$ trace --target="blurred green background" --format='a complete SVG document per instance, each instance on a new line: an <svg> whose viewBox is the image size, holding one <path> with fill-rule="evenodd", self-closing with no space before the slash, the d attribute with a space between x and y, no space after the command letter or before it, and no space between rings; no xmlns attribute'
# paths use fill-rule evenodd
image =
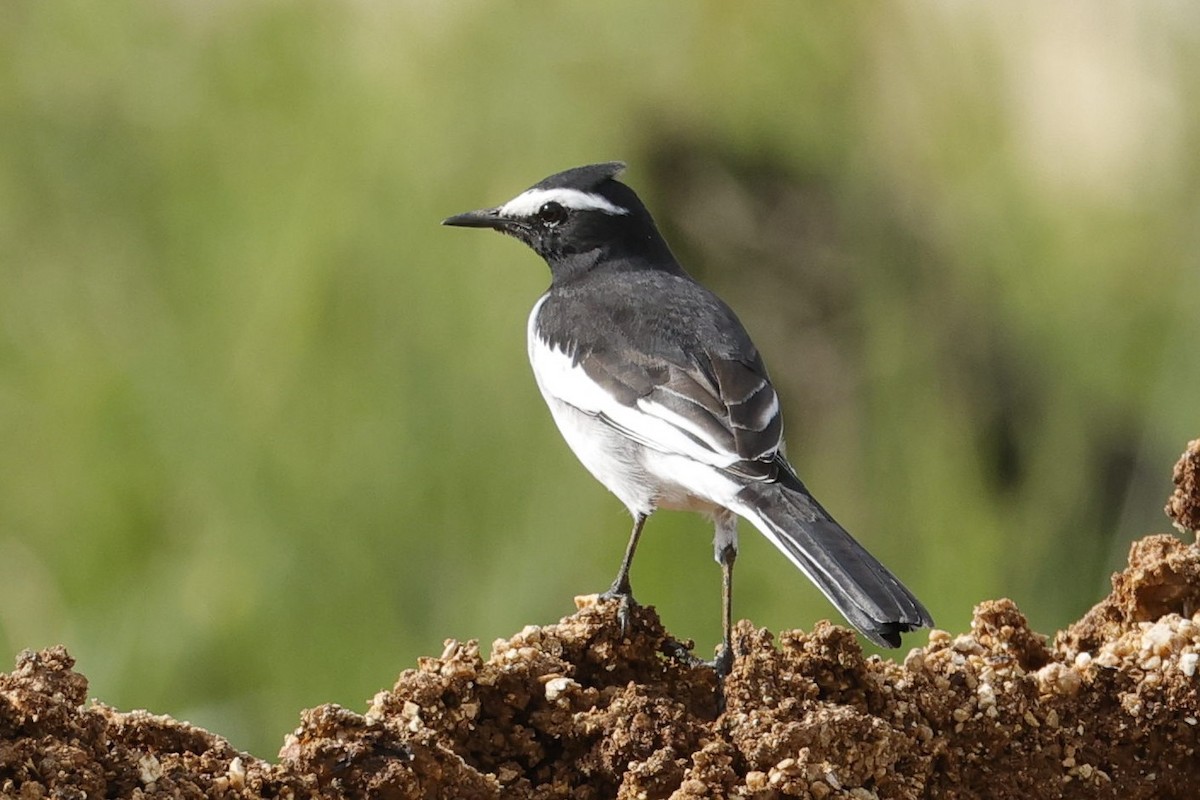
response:
<svg viewBox="0 0 1200 800"><path fill-rule="evenodd" d="M65 642L105 703L185 717L271 758L302 708L332 701L355 708L447 637L493 639L571 612L571 596L605 589L616 570L629 525L622 507L579 467L553 427L525 363L525 316L549 279L543 263L511 239L438 227L445 215L505 200L551 172L586 162L620 158L684 263L737 309L765 354L784 399L792 460L820 499L927 602L942 628L964 630L977 600L1012 596L1040 630L1052 633L1100 598L1133 537L1169 528L1161 513L1175 456L1200 432L1200 192L1200 12L1184 3L907 4L168 2L12 2L0 33L0 655ZM719 580L704 519L664 512L651 521L632 575L637 594L704 654L719 640ZM808 626L834 611L769 545L744 525L735 612L774 629Z"/></svg>

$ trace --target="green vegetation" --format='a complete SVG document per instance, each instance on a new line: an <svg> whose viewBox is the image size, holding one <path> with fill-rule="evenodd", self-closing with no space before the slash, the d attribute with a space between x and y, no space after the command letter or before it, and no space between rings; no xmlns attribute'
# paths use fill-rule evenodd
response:
<svg viewBox="0 0 1200 800"><path fill-rule="evenodd" d="M606 588L617 566L629 524L620 506L578 466L552 426L525 363L524 318L548 279L544 266L516 242L440 229L442 216L504 199L558 168L620 157L687 264L740 310L784 392L792 459L820 499L923 597L942 626L962 630L977 599L1012 596L1041 631L1064 624L1101 596L1131 537L1162 528L1169 464L1200 427L1200 233L1200 19L1185 6L691 4L172 3L13 3L0 33L0 654L65 642L106 702L185 717L269 757L302 708L331 700L356 707L448 636L489 640L569 612L572 596ZM665 513L651 521L633 575L635 591L705 654L719 638L719 577L705 520ZM744 530L735 611L773 629L809 626L832 608L751 530Z"/></svg>

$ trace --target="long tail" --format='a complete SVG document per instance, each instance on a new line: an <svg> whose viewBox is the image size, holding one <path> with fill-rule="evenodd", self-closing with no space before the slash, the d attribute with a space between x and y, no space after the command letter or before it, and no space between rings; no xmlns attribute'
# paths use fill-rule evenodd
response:
<svg viewBox="0 0 1200 800"><path fill-rule="evenodd" d="M806 575L854 626L873 642L881 646L900 647L902 632L934 625L931 616L919 600L884 566L842 528L811 495L800 480L785 469L778 482L753 483L741 490L737 496L742 506L736 511L749 520Z"/></svg>

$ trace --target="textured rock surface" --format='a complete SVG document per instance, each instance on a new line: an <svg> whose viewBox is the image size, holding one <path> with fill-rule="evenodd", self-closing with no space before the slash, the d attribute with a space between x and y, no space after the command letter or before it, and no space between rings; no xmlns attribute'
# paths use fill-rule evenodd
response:
<svg viewBox="0 0 1200 800"><path fill-rule="evenodd" d="M1167 504L1165 511L1180 531L1200 531L1200 439L1192 440L1174 468L1173 477L1175 489Z"/></svg>
<svg viewBox="0 0 1200 800"><path fill-rule="evenodd" d="M970 631L958 636L936 630L900 664L864 657L852 632L826 623L776 636L742 621L737 628L738 660L725 685L725 708L720 712L712 671L668 656L670 639L651 608L638 609L628 638L619 637L612 605L580 597L578 612L554 625L527 628L482 657L477 643L449 641L440 657L422 659L362 714L332 705L306 711L273 764L236 751L220 737L172 719L87 703L87 683L63 648L20 654L14 672L0 676L0 798L164 797L595 798L809 797L818 798L1194 798L1200 791L1200 691L1200 548L1161 534L1134 543L1128 568L1113 577L1113 593L1049 644L1008 600L986 601L977 608ZM1200 508L1196 479L1180 481L1177 468L1176 508Z"/></svg>

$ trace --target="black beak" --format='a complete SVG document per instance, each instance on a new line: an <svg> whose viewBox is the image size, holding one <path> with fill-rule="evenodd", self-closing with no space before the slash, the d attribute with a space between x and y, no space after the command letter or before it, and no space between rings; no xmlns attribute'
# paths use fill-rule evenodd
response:
<svg viewBox="0 0 1200 800"><path fill-rule="evenodd" d="M489 228L499 230L504 230L511 226L513 221L500 217L498 207L471 211L452 216L442 221L442 225L478 228Z"/></svg>

